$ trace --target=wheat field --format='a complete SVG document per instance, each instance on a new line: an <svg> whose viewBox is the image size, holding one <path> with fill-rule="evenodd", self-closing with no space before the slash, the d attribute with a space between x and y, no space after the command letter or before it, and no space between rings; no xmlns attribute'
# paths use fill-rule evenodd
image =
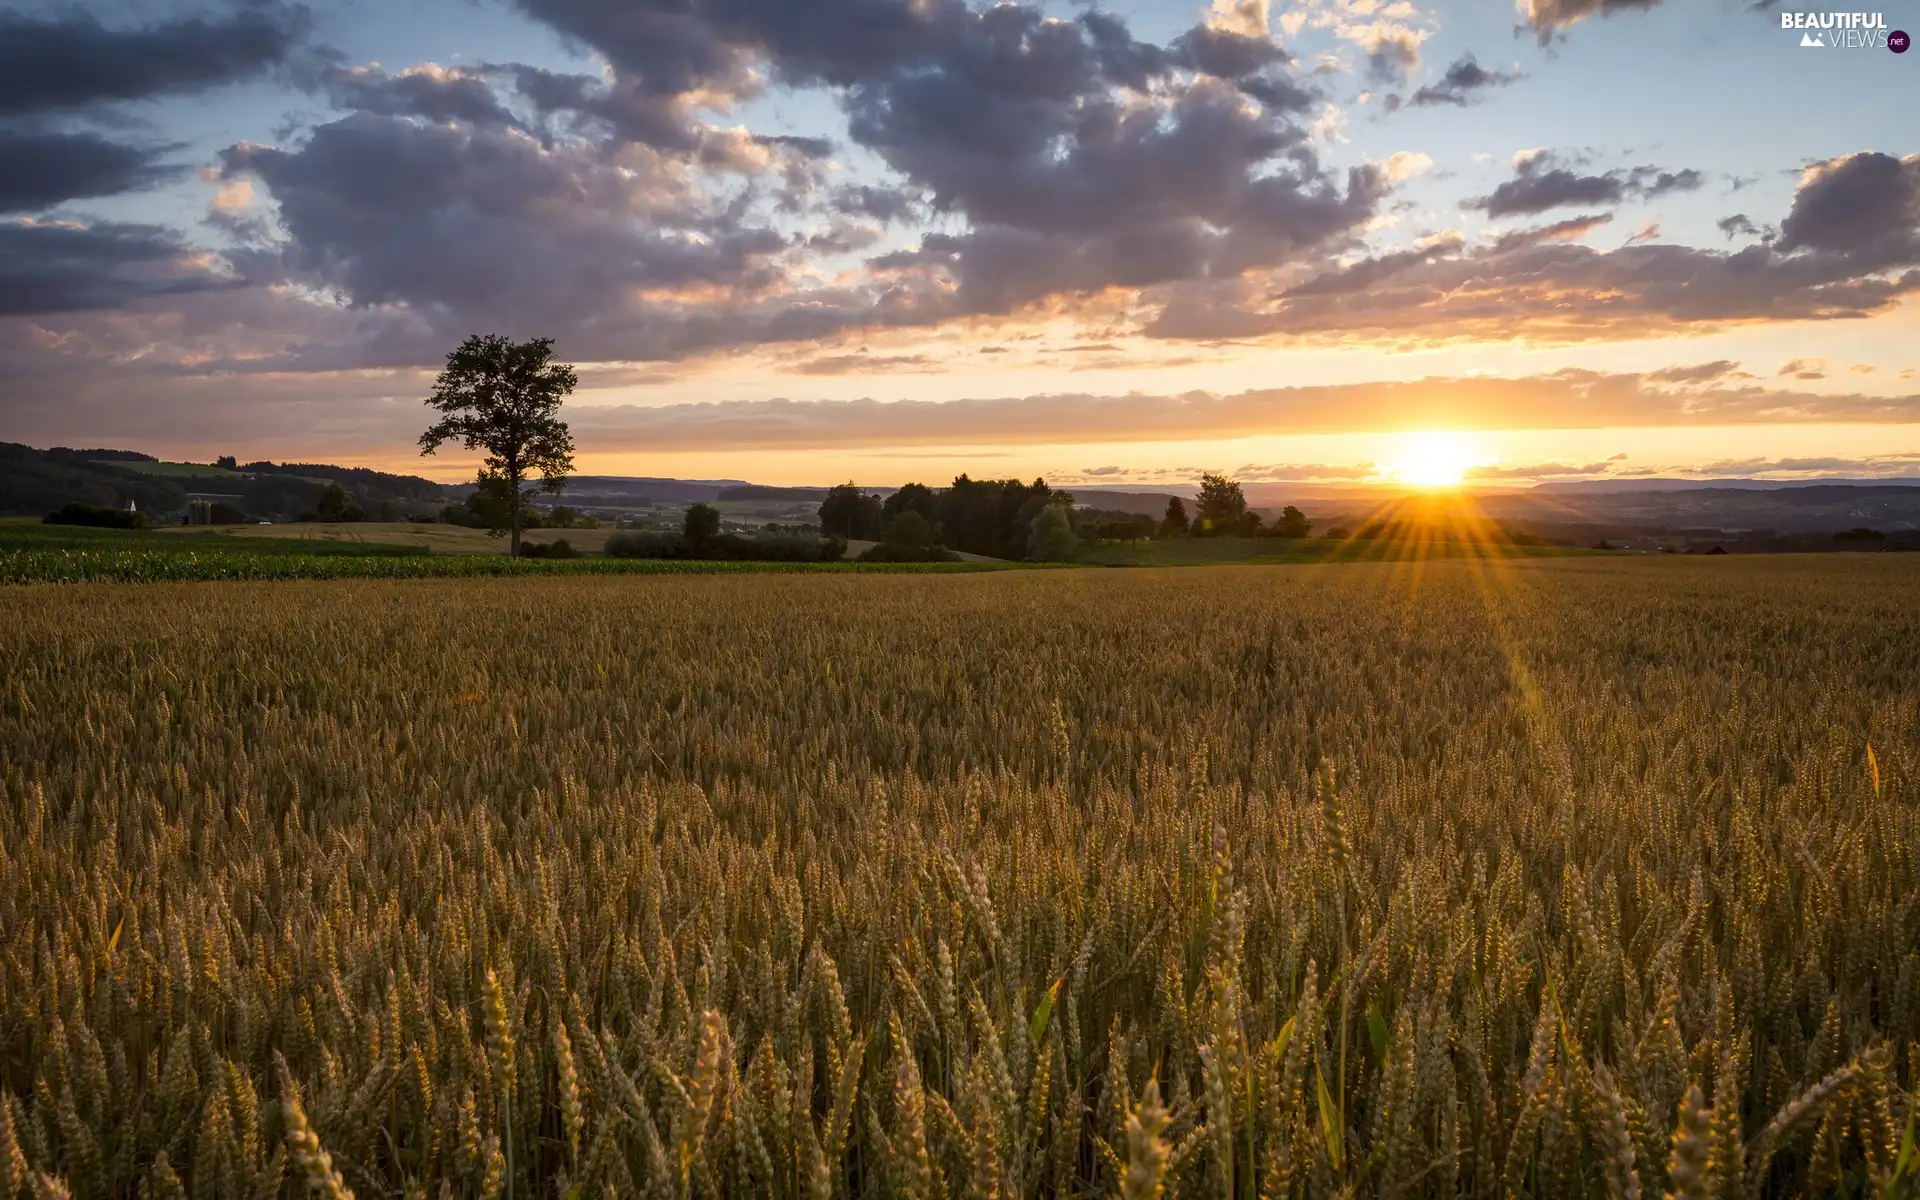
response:
<svg viewBox="0 0 1920 1200"><path fill-rule="evenodd" d="M1385 1197L1909 1195L1920 1053L1920 560L1830 556L1816 559L1555 560L961 575L747 575L16 587L0 599L0 1196Z"/></svg>

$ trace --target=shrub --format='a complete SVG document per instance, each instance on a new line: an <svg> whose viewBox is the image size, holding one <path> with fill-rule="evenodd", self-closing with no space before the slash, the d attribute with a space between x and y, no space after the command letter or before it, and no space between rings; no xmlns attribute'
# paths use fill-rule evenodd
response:
<svg viewBox="0 0 1920 1200"><path fill-rule="evenodd" d="M43 519L43 524L122 529L144 529L147 525L144 514L136 511L91 505L80 502L70 502L54 512L47 514Z"/></svg>
<svg viewBox="0 0 1920 1200"><path fill-rule="evenodd" d="M677 531L638 529L618 532L610 536L605 547L605 553L611 557L666 559L687 557L683 536Z"/></svg>
<svg viewBox="0 0 1920 1200"><path fill-rule="evenodd" d="M1070 562L1078 553L1078 540L1072 527L1069 508L1062 504L1047 504L1031 521L1027 547L1029 560L1040 562Z"/></svg>
<svg viewBox="0 0 1920 1200"><path fill-rule="evenodd" d="M523 542L520 548L520 556L528 558L557 559L564 559L580 557L580 553L573 547L567 539L562 538L549 543Z"/></svg>
<svg viewBox="0 0 1920 1200"><path fill-rule="evenodd" d="M843 539L809 534L762 534L754 537L726 534L712 536L697 544L691 544L682 533L662 530L634 530L615 533L607 542L606 553L613 557L660 559L692 559L732 561L803 562L828 562L841 560L847 545Z"/></svg>
<svg viewBox="0 0 1920 1200"><path fill-rule="evenodd" d="M926 562L945 562L958 561L959 555L943 546L912 546L883 542L870 547L859 556L857 561L880 563Z"/></svg>

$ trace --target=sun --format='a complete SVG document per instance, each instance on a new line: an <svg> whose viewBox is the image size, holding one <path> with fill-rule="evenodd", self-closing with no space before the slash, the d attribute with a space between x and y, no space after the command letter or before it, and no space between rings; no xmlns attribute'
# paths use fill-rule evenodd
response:
<svg viewBox="0 0 1920 1200"><path fill-rule="evenodd" d="M1397 455L1384 467L1383 475L1393 481L1425 489L1451 489L1461 486L1474 461L1467 439L1458 433L1429 431L1409 434L1401 441Z"/></svg>

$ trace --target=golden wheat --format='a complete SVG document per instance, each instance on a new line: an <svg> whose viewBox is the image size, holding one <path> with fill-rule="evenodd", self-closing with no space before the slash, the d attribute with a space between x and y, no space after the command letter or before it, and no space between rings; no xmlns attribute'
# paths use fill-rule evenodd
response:
<svg viewBox="0 0 1920 1200"><path fill-rule="evenodd" d="M1920 561L1825 560L1436 562L1329 567L937 576L790 576L30 587L0 593L0 1190L13 1196L973 1196L1768 1196L1891 1185L1920 1067Z"/></svg>

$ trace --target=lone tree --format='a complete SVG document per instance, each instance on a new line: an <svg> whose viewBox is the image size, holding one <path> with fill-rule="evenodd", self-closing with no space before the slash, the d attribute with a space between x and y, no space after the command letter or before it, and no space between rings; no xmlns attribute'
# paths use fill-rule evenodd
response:
<svg viewBox="0 0 1920 1200"><path fill-rule="evenodd" d="M519 343L500 335L471 336L451 353L427 403L444 414L420 439L423 454L433 454L446 440L460 440L466 448L487 451L480 478L499 487L507 503L511 539L510 554L519 556L522 521L530 493L524 485L536 473L544 490L558 494L573 468L573 444L567 425L557 417L561 401L576 386L577 376L571 365L553 362L553 338L537 338Z"/></svg>
<svg viewBox="0 0 1920 1200"><path fill-rule="evenodd" d="M1183 499L1177 495L1169 499L1165 515L1159 527L1160 537L1184 536L1189 530L1189 520Z"/></svg>
<svg viewBox="0 0 1920 1200"><path fill-rule="evenodd" d="M697 502L687 509L683 518L683 539L689 548L697 550L704 547L721 533L721 515L718 509L704 502Z"/></svg>
<svg viewBox="0 0 1920 1200"><path fill-rule="evenodd" d="M1247 510L1247 504L1239 483L1223 475L1209 473L1202 476L1198 504L1199 531L1214 535L1235 533L1241 530Z"/></svg>

